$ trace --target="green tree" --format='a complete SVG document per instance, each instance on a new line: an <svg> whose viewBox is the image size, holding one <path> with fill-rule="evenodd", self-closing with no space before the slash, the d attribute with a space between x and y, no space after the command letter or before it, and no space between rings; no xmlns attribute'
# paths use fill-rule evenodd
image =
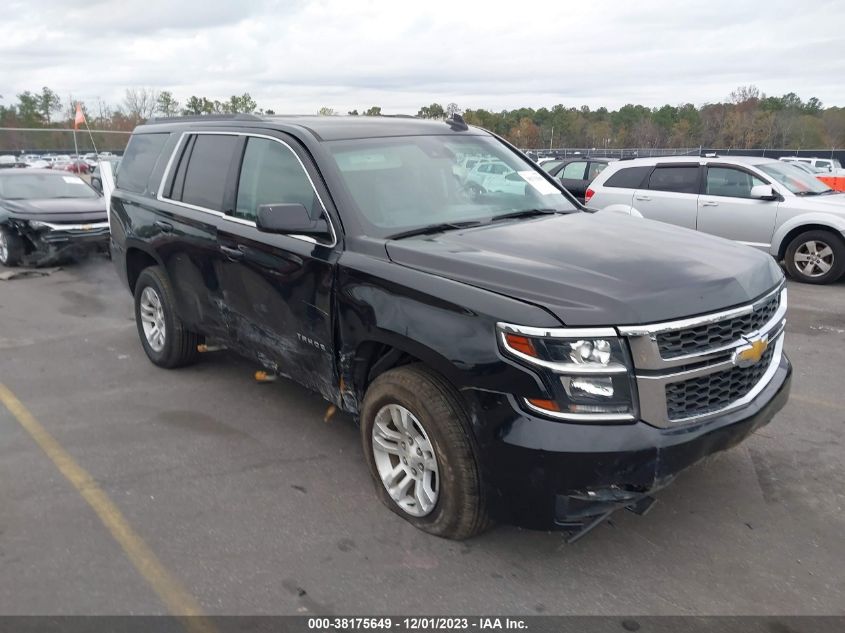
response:
<svg viewBox="0 0 845 633"><path fill-rule="evenodd" d="M180 104L173 96L171 92L167 91L162 91L158 96L156 107L156 112L166 117L171 117L177 115L179 111Z"/></svg>
<svg viewBox="0 0 845 633"><path fill-rule="evenodd" d="M422 107L417 114L418 117L430 119L441 119L445 117L445 110L439 103L432 103L431 105Z"/></svg>
<svg viewBox="0 0 845 633"><path fill-rule="evenodd" d="M38 108L41 116L48 126L51 122L52 116L53 113L61 110L61 100L59 96L49 88L45 86L38 96Z"/></svg>
<svg viewBox="0 0 845 633"><path fill-rule="evenodd" d="M319 108L318 115L323 116L333 116L336 114L334 109L329 107L323 107Z"/></svg>
<svg viewBox="0 0 845 633"><path fill-rule="evenodd" d="M381 114L381 107L379 106L372 106L362 113L366 116L380 116Z"/></svg>
<svg viewBox="0 0 845 633"><path fill-rule="evenodd" d="M40 109L40 100L39 96L29 91L25 91L17 95L18 100L17 111L17 115L21 122L26 127L39 127L43 122L43 116Z"/></svg>

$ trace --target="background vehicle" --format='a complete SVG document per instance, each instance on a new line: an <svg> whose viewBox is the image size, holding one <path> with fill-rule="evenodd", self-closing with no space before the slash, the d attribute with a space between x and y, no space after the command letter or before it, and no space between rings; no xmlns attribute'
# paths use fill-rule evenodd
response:
<svg viewBox="0 0 845 633"><path fill-rule="evenodd" d="M735 240L768 252L785 266L791 277L807 283L831 283L840 278L845 270L845 195L837 193L816 178L787 162L755 157L716 157L705 158L687 157L647 158L618 162L609 166L588 188L586 198L591 207L629 213L634 211L645 217Z"/></svg>
<svg viewBox="0 0 845 633"><path fill-rule="evenodd" d="M615 159L603 158L575 158L559 161L554 167L546 169L549 174L559 179L562 185L581 202L584 202L586 190L590 183Z"/></svg>
<svg viewBox="0 0 845 633"><path fill-rule="evenodd" d="M792 163L802 163L810 166L815 171L819 173L830 173L842 170L842 166L837 159L830 158L804 157L793 156L795 157L781 157L779 160Z"/></svg>
<svg viewBox="0 0 845 633"><path fill-rule="evenodd" d="M155 365L173 368L195 361L200 340L215 341L258 362L269 372L299 381L360 421L362 447L378 494L389 508L422 530L444 537L465 538L482 531L492 518L541 528L588 529L617 508L647 509L653 491L669 483L678 472L714 451L730 447L770 420L786 401L791 369L783 352L786 300L782 272L769 256L723 240L629 217L584 212L557 182L515 148L457 118L441 121L383 117L239 117L154 122L137 128L126 149L111 198L112 252L116 269L133 294L139 341ZM471 195L454 177L453 166L466 155L488 155L510 183L522 178L520 189ZM667 246L657 253L654 238Z"/></svg>
<svg viewBox="0 0 845 633"><path fill-rule="evenodd" d="M30 168L25 170L11 170L0 173L0 264L5 266L30 265L43 265L86 254L95 250L106 251L109 231L106 211L103 198L78 176L53 171Z"/></svg>
<svg viewBox="0 0 845 633"><path fill-rule="evenodd" d="M102 194L103 192L103 184L101 176L101 170L98 161L91 174L90 183L92 187ZM113 173L116 173L120 163L120 157L112 156L109 158L104 159L112 164Z"/></svg>

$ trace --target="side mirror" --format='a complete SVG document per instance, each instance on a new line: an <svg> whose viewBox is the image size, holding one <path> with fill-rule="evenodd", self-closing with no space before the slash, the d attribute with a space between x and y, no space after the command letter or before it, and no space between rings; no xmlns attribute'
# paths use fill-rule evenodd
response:
<svg viewBox="0 0 845 633"><path fill-rule="evenodd" d="M258 207L256 226L258 230L266 233L312 235L329 235L329 228L325 219L312 219L303 204L294 203L284 203L282 204L265 204Z"/></svg>
<svg viewBox="0 0 845 633"><path fill-rule="evenodd" d="M750 197L755 199L768 200L774 200L778 198L778 194L776 193L771 185L756 185L758 186L753 186L750 192Z"/></svg>
<svg viewBox="0 0 845 633"><path fill-rule="evenodd" d="M92 187L96 190L101 194L103 193L102 181L99 177L93 176L90 183Z"/></svg>

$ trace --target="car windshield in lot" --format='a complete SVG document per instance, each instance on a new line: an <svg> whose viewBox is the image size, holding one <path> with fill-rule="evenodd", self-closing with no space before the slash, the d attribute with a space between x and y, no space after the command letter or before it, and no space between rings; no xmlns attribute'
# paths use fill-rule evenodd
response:
<svg viewBox="0 0 845 633"><path fill-rule="evenodd" d="M774 162L761 164L757 166L760 170L788 189L793 193L797 195L818 195L833 191L819 179L787 162L778 161Z"/></svg>
<svg viewBox="0 0 845 633"><path fill-rule="evenodd" d="M88 198L97 198L99 194L77 176L60 174L23 174L8 175L0 178L0 198L10 200L33 199Z"/></svg>
<svg viewBox="0 0 845 633"><path fill-rule="evenodd" d="M538 212L567 212L576 210L576 206L527 161L491 137L477 136L433 135L335 141L326 143L345 184L369 229L376 235L386 237L427 227L454 224L462 226L493 221L499 216Z"/></svg>

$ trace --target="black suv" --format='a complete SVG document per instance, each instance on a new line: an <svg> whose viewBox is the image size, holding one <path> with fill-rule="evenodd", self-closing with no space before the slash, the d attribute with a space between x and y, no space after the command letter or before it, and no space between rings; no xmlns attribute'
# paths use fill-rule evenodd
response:
<svg viewBox="0 0 845 633"><path fill-rule="evenodd" d="M791 368L782 348L787 296L781 271L769 256L726 240L619 214L587 213L558 183L502 139L453 118L445 122L386 117L240 117L154 121L136 129L127 148L111 200L112 248L115 266L133 294L140 342L152 362L167 369L194 362L200 345L223 346L254 359L268 373L291 378L316 391L359 421L365 457L382 500L394 511L423 530L443 537L466 538L498 519L536 528L559 527L581 533L618 508L645 511L654 492L702 457L734 445L773 417L788 398ZM459 178L459 161L471 155L502 163L514 174L500 191L473 194Z"/></svg>

